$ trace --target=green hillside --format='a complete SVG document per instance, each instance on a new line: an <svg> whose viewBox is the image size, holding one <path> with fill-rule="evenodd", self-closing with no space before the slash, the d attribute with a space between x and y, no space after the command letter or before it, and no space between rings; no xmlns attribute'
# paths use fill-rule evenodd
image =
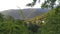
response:
<svg viewBox="0 0 60 34"><path fill-rule="evenodd" d="M46 23L42 28L41 34L60 34L60 6L55 9L51 10L51 12L47 14L46 21Z"/></svg>
<svg viewBox="0 0 60 34"><path fill-rule="evenodd" d="M28 22L39 25L41 28L41 34L59 34L60 32L60 6L55 9L52 9L51 11L44 14L40 16L38 16L30 20L28 20ZM43 22L44 20L44 24Z"/></svg>

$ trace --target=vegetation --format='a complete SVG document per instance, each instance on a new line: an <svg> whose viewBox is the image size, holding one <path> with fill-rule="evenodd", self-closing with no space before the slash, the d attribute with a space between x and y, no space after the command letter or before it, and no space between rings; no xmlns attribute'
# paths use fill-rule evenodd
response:
<svg viewBox="0 0 60 34"><path fill-rule="evenodd" d="M47 14L43 14L42 16L37 17L32 20L26 20L14 19L13 17L9 16L8 15L5 19L4 14L3 16L0 12L0 34L60 34L60 6L58 5L57 7L51 10L52 11L45 13ZM51 5L52 9L54 4L53 5L54 2L57 0L49 0L48 3L49 1L53 2L52 5L53 3L52 7ZM34 2L33 3L37 2L35 1L37 0L33 0ZM22 13L22 12L21 11L21 13Z"/></svg>
<svg viewBox="0 0 60 34"><path fill-rule="evenodd" d="M48 0L44 0L44 2L41 6L41 8L54 8L55 4L56 6L56 1L57 1L59 6L60 4L60 0ZM34 1L32 3L28 3L27 6L31 6L32 8L36 3L38 1L40 4L41 0L32 0Z"/></svg>
<svg viewBox="0 0 60 34"><path fill-rule="evenodd" d="M48 13L46 19L45 23L46 21L46 23L42 28L41 34L59 34L60 32L60 6L55 9L51 10L52 11Z"/></svg>
<svg viewBox="0 0 60 34"><path fill-rule="evenodd" d="M0 34L34 34L36 32L37 33L39 26L38 26L35 24L28 24L24 21L26 20L14 19L14 18L10 16L6 16L6 18L4 17L5 16L0 13ZM29 25L29 26L28 27L28 25Z"/></svg>
<svg viewBox="0 0 60 34"><path fill-rule="evenodd" d="M4 15L3 15L0 13L0 34L59 34L60 33L60 6L58 6L56 9L53 9L50 12L48 12L49 13L43 14L43 16L42 16L43 19L42 20L44 20L46 22L42 23L42 22L37 22L41 24L37 24L36 21L41 21L40 19L42 18L38 18L38 20L33 20L34 22L31 21L25 21L26 20L14 19L13 17L9 16L7 18L4 18ZM27 22L29 22L28 24ZM41 16L40 17L41 17ZM44 17L44 18L43 17ZM42 24L41 23L42 23Z"/></svg>

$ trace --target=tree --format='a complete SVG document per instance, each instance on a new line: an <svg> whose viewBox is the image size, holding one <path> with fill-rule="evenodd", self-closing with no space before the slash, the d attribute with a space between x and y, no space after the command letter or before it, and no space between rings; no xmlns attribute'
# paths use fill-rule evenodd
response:
<svg viewBox="0 0 60 34"><path fill-rule="evenodd" d="M0 34L29 34L27 33L28 31L25 25L24 26L24 21L22 20L17 20L13 18L10 16L8 16L6 20L6 17L3 22L0 23Z"/></svg>
<svg viewBox="0 0 60 34"><path fill-rule="evenodd" d="M44 8L55 8L53 7L57 4L54 2L58 1L58 3L60 3L60 0L45 0L41 7ZM40 2L40 0L33 0L33 2L26 5L29 6L33 6L37 3L35 2L38 1ZM60 5L60 4L59 4L59 5Z"/></svg>
<svg viewBox="0 0 60 34"><path fill-rule="evenodd" d="M56 9L50 10L52 11L47 14L46 13L47 16L45 21L47 23L42 27L41 34L59 34L60 32L60 7L59 5Z"/></svg>
<svg viewBox="0 0 60 34"><path fill-rule="evenodd" d="M2 22L4 18L3 16L5 16L0 13L0 22Z"/></svg>

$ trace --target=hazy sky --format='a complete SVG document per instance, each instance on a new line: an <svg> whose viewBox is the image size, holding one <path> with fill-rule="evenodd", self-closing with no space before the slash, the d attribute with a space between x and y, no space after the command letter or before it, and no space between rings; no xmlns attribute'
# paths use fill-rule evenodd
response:
<svg viewBox="0 0 60 34"><path fill-rule="evenodd" d="M11 9L19 9L18 7L22 8L21 9L30 8L32 7L27 7L26 4L30 3L34 0L0 0L0 11ZM40 8L41 4L45 1L43 0L41 0L39 4L37 0L35 7L34 5L34 8ZM58 3L57 2L57 4L58 4Z"/></svg>
<svg viewBox="0 0 60 34"><path fill-rule="evenodd" d="M27 3L31 3L33 1L31 0L0 0L0 11L4 10L13 9L19 9L16 7L20 7L21 9L30 8L32 7L27 7L26 5ZM41 5L40 4L45 0L41 0L41 3L38 3L38 1L34 7L35 8L40 8Z"/></svg>

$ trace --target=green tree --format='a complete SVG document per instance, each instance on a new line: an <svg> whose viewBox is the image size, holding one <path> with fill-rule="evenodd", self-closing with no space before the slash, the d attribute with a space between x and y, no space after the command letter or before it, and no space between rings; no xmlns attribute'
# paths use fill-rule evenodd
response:
<svg viewBox="0 0 60 34"><path fill-rule="evenodd" d="M60 32L60 6L55 9L51 10L52 11L48 13L46 19L46 24L42 27L41 34L59 34Z"/></svg>
<svg viewBox="0 0 60 34"><path fill-rule="evenodd" d="M11 17L11 16L7 16L9 17L5 18L3 22L0 22L0 34L29 34L27 33L28 31L25 25L24 26L24 21L22 20L17 20ZM2 18L2 17L1 16L1 18Z"/></svg>
<svg viewBox="0 0 60 34"><path fill-rule="evenodd" d="M0 13L0 22L2 22L4 18L3 16L5 16Z"/></svg>
<svg viewBox="0 0 60 34"><path fill-rule="evenodd" d="M54 5L56 5L56 1L59 3L60 6L60 0L48 0L44 0L44 2L41 7L44 8L54 8ZM32 3L28 3L27 6L32 6L33 7L36 3L36 1L39 1L40 3L40 0L33 0L33 2Z"/></svg>

